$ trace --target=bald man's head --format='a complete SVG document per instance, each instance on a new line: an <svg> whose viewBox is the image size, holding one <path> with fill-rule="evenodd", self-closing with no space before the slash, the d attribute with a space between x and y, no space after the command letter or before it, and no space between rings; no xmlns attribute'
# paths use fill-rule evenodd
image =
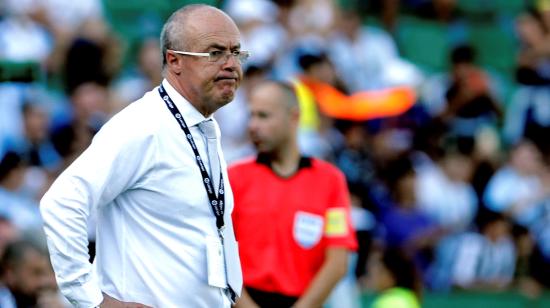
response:
<svg viewBox="0 0 550 308"><path fill-rule="evenodd" d="M163 68L166 64L166 54L167 50L190 50L195 39L193 35L195 32L194 30L198 29L208 22L207 18L220 18L225 19L236 28L237 28L233 21L226 13L215 7L203 4L192 4L183 7L172 14L164 25L162 30L160 40L163 62Z"/></svg>
<svg viewBox="0 0 550 308"><path fill-rule="evenodd" d="M289 110L296 108L299 108L299 104L297 96L294 88L292 84L284 82L279 81L267 80L258 85L252 92L262 92L268 96L272 96L276 98L274 100L285 106Z"/></svg>

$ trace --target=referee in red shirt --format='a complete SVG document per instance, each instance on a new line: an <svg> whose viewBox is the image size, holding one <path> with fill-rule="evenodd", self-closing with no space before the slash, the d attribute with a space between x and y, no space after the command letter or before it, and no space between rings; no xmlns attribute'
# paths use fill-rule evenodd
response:
<svg viewBox="0 0 550 308"><path fill-rule="evenodd" d="M234 228L239 245L245 289L236 307L321 307L338 281L346 274L348 252L357 248L355 234L350 223L350 200L344 176L337 168L322 160L301 156L297 142L297 132L300 114L297 98L293 86L269 80L255 88L250 97L250 110L249 133L258 153L257 157L237 163L229 169L229 178L234 193L235 205L233 213Z"/></svg>

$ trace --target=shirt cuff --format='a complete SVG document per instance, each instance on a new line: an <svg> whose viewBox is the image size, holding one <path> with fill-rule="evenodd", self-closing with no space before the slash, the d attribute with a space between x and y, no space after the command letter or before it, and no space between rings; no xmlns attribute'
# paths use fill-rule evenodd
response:
<svg viewBox="0 0 550 308"><path fill-rule="evenodd" d="M96 279L91 279L86 282L78 286L73 286L65 296L68 300L74 307L81 308L88 308L99 307L103 300L103 295L101 290L99 287Z"/></svg>

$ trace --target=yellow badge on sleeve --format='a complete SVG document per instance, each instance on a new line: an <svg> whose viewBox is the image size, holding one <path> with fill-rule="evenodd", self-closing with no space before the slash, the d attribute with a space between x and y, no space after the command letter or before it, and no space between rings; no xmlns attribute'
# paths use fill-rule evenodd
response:
<svg viewBox="0 0 550 308"><path fill-rule="evenodd" d="M331 237L344 236L348 234L348 229L345 210L342 208L331 208L327 210L326 215L325 234L327 237Z"/></svg>

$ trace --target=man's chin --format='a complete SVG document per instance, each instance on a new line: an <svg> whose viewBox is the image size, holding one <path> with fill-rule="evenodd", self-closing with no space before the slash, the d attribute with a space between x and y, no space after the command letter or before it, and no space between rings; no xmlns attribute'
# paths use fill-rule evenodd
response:
<svg viewBox="0 0 550 308"><path fill-rule="evenodd" d="M230 103L233 99L231 96L231 98L227 97L223 97L219 99L218 98L216 105L220 108Z"/></svg>

